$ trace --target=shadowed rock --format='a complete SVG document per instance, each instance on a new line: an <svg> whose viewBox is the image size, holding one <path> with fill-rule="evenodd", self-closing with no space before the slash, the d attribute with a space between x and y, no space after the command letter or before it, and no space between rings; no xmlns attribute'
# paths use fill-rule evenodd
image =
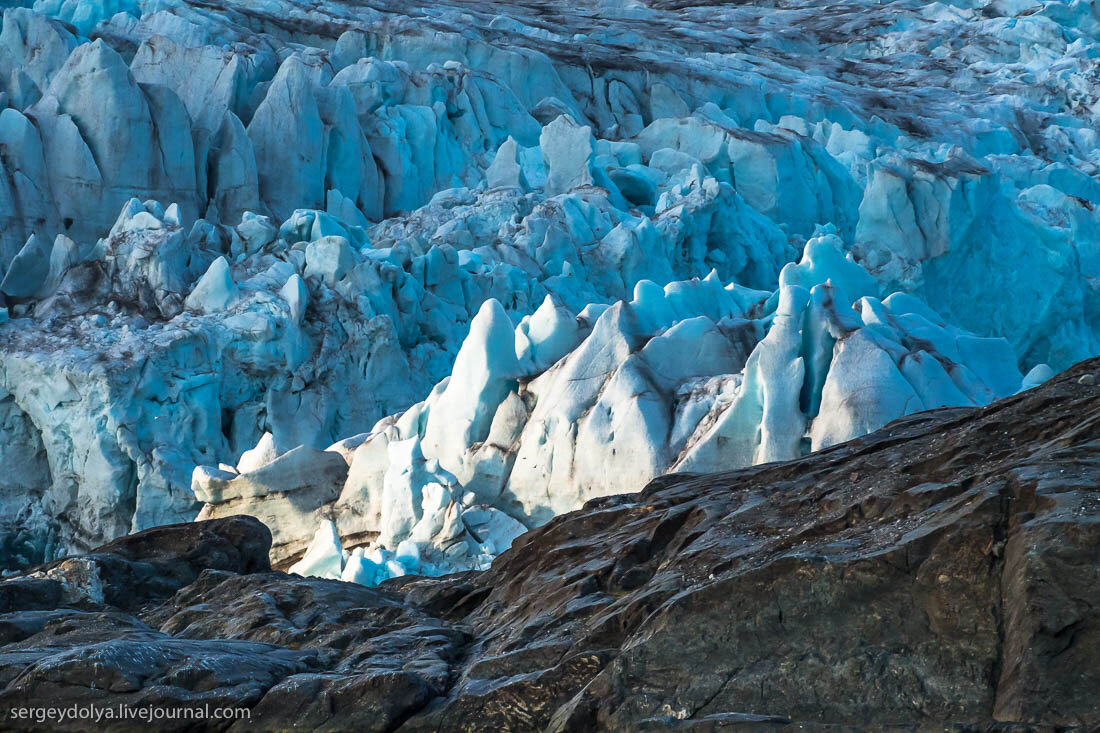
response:
<svg viewBox="0 0 1100 733"><path fill-rule="evenodd" d="M0 584L0 599L4 598L10 585L18 585L26 590L11 594L11 611L43 607L30 599L42 596L53 600L52 608L62 603L135 609L146 603L164 600L181 588L194 582L203 570L210 569L234 573L253 573L271 570L268 556L271 546L271 532L258 520L250 516L240 515L203 522L160 526L114 540L85 555L76 555L52 562L35 569L24 578L17 578ZM45 590L48 581L60 584L62 591L59 597ZM20 605L19 598L27 598L26 605Z"/></svg>

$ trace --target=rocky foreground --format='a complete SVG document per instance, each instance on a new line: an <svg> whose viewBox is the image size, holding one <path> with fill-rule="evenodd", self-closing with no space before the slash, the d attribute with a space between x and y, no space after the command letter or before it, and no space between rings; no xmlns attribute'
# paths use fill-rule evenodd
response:
<svg viewBox="0 0 1100 733"><path fill-rule="evenodd" d="M274 563L302 558L318 532L365 553L312 570L371 585L404 571L427 575L482 567L520 532L671 471L708 472L797 457L878 429L903 415L937 407L988 405L1100 351L1100 6L1089 0L781 0L218 0L0 0L0 474L0 573L19 572L151 527L247 512L272 529ZM284 480L291 469L319 479L309 486Z"/></svg>
<svg viewBox="0 0 1100 733"><path fill-rule="evenodd" d="M1100 360L1086 361L1039 387L982 408L950 408L908 416L866 437L800 459L720 474L666 476L636 494L599 499L519 538L485 573L391 580L377 588L269 571L270 534L258 521L244 516L150 529L0 583L0 710L47 705L249 707L249 722L160 720L160 729L489 730L601 730L865 727L896 723L927 730L1096 730L1100 714ZM100 723L102 729L149 729L144 722ZM35 727L8 717L4 730Z"/></svg>

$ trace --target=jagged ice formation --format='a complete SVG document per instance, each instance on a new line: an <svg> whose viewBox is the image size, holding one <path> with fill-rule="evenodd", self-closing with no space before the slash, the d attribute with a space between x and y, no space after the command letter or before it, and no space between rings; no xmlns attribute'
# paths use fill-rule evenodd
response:
<svg viewBox="0 0 1100 733"><path fill-rule="evenodd" d="M621 492L665 471L706 471L791 457L859 435L910 412L941 405L985 404L1098 351L1100 18L1091 2L923 2L709 6L675 1L583 3L339 3L38 0L6 3L0 34L0 321L0 424L5 475L0 481L0 561L15 567L158 524L249 510L272 525L275 561L303 558L300 570L371 582L403 572L482 566L520 532L597 495Z"/></svg>

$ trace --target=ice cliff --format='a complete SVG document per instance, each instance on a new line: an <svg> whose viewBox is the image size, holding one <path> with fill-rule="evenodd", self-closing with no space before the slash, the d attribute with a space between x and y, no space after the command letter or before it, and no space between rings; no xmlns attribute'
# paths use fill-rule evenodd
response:
<svg viewBox="0 0 1100 733"><path fill-rule="evenodd" d="M298 570L373 583L396 574L481 566L521 532L597 496L623 491L666 471L706 471L790 458L863 434L913 411L946 405L988 404L1100 350L1099 14L1091 2L870 2L710 5L672 1L577 3L340 3L39 0L6 3L0 33L0 455L0 565L15 566L86 548L145 526L249 512L271 525L276 562L299 560Z"/></svg>
<svg viewBox="0 0 1100 733"><path fill-rule="evenodd" d="M247 512L273 527L276 562L309 548L295 571L370 582L411 572L436 573L455 568L483 567L519 534L592 499L619 492L623 484L643 484L666 472L708 472L793 458L871 432L904 415L941 406L984 405L1024 386L1011 348L1005 339L978 337L947 324L917 298L899 292L880 300L874 279L845 256L840 238L825 232L806 243L800 263L785 265L773 294L720 283L716 275L659 286L648 279L637 283L632 299L573 312L551 295L515 328L499 301L487 300L474 318L451 372L424 401L379 422L370 433L346 439L321 452L300 448L278 457L268 434L238 467L197 468L192 488L205 505L203 519ZM343 558L340 537L373 541L373 551ZM291 472L317 478L284 481Z"/></svg>

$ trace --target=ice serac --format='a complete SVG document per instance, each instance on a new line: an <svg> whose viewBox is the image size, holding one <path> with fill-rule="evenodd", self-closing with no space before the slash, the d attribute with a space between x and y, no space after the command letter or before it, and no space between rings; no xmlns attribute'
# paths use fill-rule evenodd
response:
<svg viewBox="0 0 1100 733"><path fill-rule="evenodd" d="M189 119L178 98L170 89L157 86L139 87L122 56L101 40L76 47L66 62L53 77L42 98L26 112L37 121L42 134L49 184L61 220L69 222L68 234L75 239L93 240L109 227L109 218L130 197L178 202L190 218L197 213L194 154Z"/></svg>
<svg viewBox="0 0 1100 733"><path fill-rule="evenodd" d="M457 355L451 375L440 393L434 407L440 418L428 422L424 430L423 447L429 454L445 458L440 465L461 476L467 473L461 461L467 445L484 442L489 436L494 417L504 399L513 389L520 372L514 344L513 327L503 307L495 300L487 300L470 324L470 331Z"/></svg>
<svg viewBox="0 0 1100 733"><path fill-rule="evenodd" d="M283 62L249 123L249 134L256 156L261 196L279 219L286 218L297 208L319 209L324 205L324 142L325 132L309 71L301 58L292 55Z"/></svg>
<svg viewBox="0 0 1100 733"><path fill-rule="evenodd" d="M4 278L0 285L0 289L5 295L15 297L29 297L38 292L45 283L49 273L49 266L52 249L42 244L36 235L32 234L10 263Z"/></svg>
<svg viewBox="0 0 1100 733"><path fill-rule="evenodd" d="M210 266L206 273L201 277L185 300L185 305L189 308L202 312L207 313L223 309L229 306L237 296L237 285L233 282L228 263L224 257L219 256Z"/></svg>
<svg viewBox="0 0 1100 733"><path fill-rule="evenodd" d="M1042 383L1069 364L1100 351L1100 204L1096 64L1100 25L1089 3L855 3L828 14L816 4L574 2L554 9L492 2L261 3L40 0L5 9L0 31L0 412L13 468L6 503L0 559L15 567L86 549L129 531L231 510L256 512L272 522L280 564L299 561L323 520L337 527L340 575L373 584L393 575L482 567L522 529L667 471L707 471L787 458L841 442L919 409L975 404ZM262 474L280 460L319 466L294 488ZM232 499L214 486L255 486Z"/></svg>
<svg viewBox="0 0 1100 733"><path fill-rule="evenodd" d="M591 128L577 124L572 118L562 115L545 127L540 138L540 148L548 170L545 188L547 195L551 196L568 191L579 186L594 185L595 181L591 167L591 160L595 153L595 140L592 135Z"/></svg>
<svg viewBox="0 0 1100 733"><path fill-rule="evenodd" d="M1025 386L1009 344L1002 339L980 338L951 326L913 296L898 294L879 300L875 279L847 256L836 230L827 227L804 245L802 261L785 266L778 289L770 293L721 283L715 276L667 284L639 281L630 301L588 306L576 314L549 296L537 310L514 327L498 301L487 301L474 319L451 372L424 401L378 423L370 433L346 440L351 469L338 499L312 508L334 519L338 534L379 554L416 550L416 566L381 564L369 574L348 572L375 582L411 571L423 574L474 567L507 548L518 532L619 490L623 480L647 481L666 472L707 472L789 459L863 435L911 413L936 407L985 404ZM314 530L309 524L291 528L302 545ZM480 529L471 524L474 516L490 516Z"/></svg>
<svg viewBox="0 0 1100 733"><path fill-rule="evenodd" d="M510 137L499 147L490 166L486 169L486 183L489 188L509 187L524 189L528 188L528 184L519 155L519 147L515 139Z"/></svg>
<svg viewBox="0 0 1100 733"><path fill-rule="evenodd" d="M307 548L304 557L289 568L288 572L302 575L335 579L341 579L342 571L342 551L339 537L334 524L328 520L324 520L321 524L313 539Z"/></svg>
<svg viewBox="0 0 1100 733"><path fill-rule="evenodd" d="M37 101L48 85L52 76L63 66L78 42L69 29L48 14L35 11L25 7L7 7L4 11L2 28L0 32L0 68L12 85L8 88L14 109L24 109Z"/></svg>

